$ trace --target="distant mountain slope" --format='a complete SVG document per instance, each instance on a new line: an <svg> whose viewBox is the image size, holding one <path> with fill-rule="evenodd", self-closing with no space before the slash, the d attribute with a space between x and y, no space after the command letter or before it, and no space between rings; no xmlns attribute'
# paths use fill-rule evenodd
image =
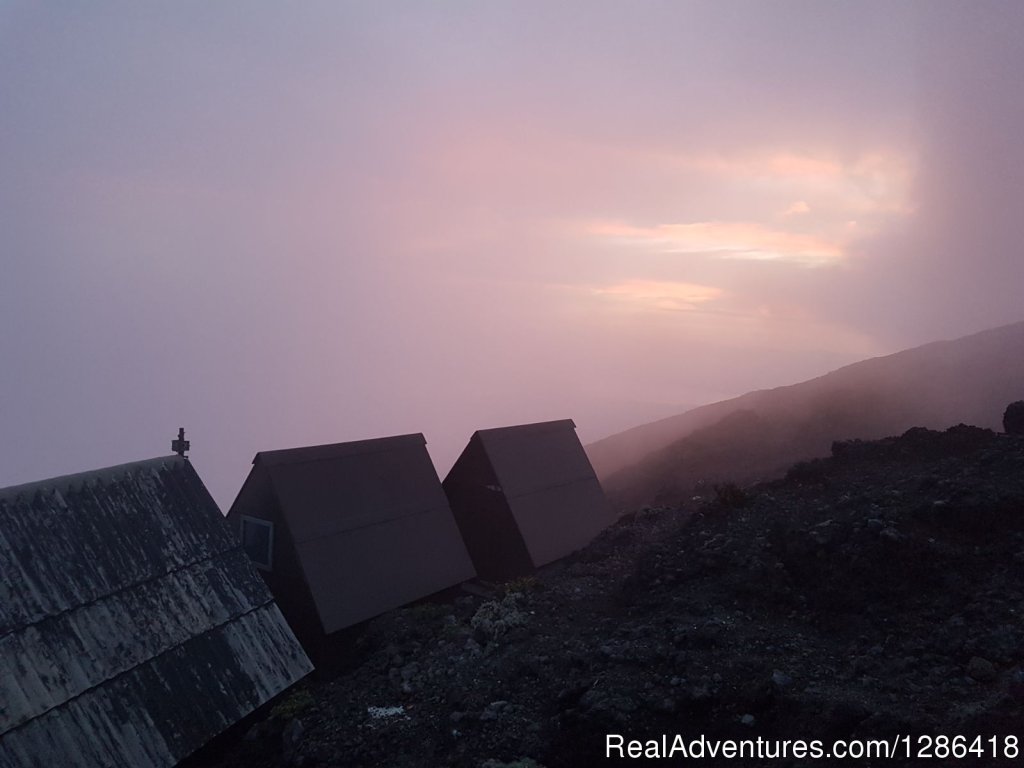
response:
<svg viewBox="0 0 1024 768"><path fill-rule="evenodd" d="M951 341L936 342L883 357L865 360L800 384L753 392L620 433L585 447L608 494L618 507L627 508L646 503L674 502L701 480L746 482L775 476L796 461L827 455L833 440L856 438L872 439L901 433L914 425L941 429L960 422L999 429L1006 404L1024 397L1024 325L1023 321Z"/></svg>

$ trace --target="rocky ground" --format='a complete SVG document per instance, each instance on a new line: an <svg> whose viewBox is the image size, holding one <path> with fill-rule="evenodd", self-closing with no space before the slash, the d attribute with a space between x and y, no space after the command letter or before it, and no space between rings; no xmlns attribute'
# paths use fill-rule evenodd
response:
<svg viewBox="0 0 1024 768"><path fill-rule="evenodd" d="M310 679L243 732L229 735L197 762L227 767L280 765L504 768L508 766L563 768L604 764L606 733L642 740L680 733L687 739L884 739L904 735L989 736L1024 736L1024 440L961 425L944 433L916 430L886 441L837 443L832 458L796 465L784 480L743 489L731 485L703 490L674 509L644 509L621 520L584 551L529 578L493 587L493 595L468 595L393 612L370 623L347 651L347 669L332 679ZM987 741L985 755L920 761L932 765L1010 764L993 758ZM734 759L730 765L829 765L830 759ZM846 761L846 765L918 764L900 759ZM717 765L708 761L659 760L664 765Z"/></svg>

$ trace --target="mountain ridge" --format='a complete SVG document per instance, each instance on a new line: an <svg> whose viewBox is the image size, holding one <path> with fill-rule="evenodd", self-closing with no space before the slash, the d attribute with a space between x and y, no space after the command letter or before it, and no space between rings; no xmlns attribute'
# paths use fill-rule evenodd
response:
<svg viewBox="0 0 1024 768"><path fill-rule="evenodd" d="M623 510L649 503L671 503L701 482L750 482L777 476L794 462L827 455L833 440L875 439L901 433L912 426L943 428L962 422L998 429L1004 405L1024 396L1024 321L948 340L938 340L887 355L865 359L802 382L750 392L625 431L585 446L589 457L613 502Z"/></svg>

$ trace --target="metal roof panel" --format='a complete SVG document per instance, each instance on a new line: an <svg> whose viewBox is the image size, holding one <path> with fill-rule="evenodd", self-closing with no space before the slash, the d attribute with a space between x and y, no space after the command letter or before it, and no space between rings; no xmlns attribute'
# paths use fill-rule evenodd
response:
<svg viewBox="0 0 1024 768"><path fill-rule="evenodd" d="M189 462L177 457L166 457L0 490L0 658L6 673L0 684L0 767L35 765L106 765L171 766L306 673L312 668L262 582L230 534L216 506Z"/></svg>

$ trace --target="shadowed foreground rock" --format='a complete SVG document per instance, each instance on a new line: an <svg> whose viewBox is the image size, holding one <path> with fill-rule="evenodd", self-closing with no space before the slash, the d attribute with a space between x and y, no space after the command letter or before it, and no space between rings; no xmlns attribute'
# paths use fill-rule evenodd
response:
<svg viewBox="0 0 1024 768"><path fill-rule="evenodd" d="M284 726L294 718L302 721L301 740L287 740L290 763L309 766L430 766L537 765L552 768L615 764L602 758L608 732L639 740L681 733L687 738L883 739L915 734L1024 735L1024 632L1019 613L1024 600L1024 439L962 425L942 433L916 429L894 439L836 444L833 457L794 466L786 479L736 493L694 500L681 509L647 509L627 516L576 557L498 589L493 601L475 597L395 611L371 623L359 641L352 669L331 681L310 682L285 713L257 726L254 738L226 745L219 766L280 765ZM824 759L801 763L793 760L733 761L730 765L829 765ZM996 760L968 756L956 765L990 765Z"/></svg>
<svg viewBox="0 0 1024 768"><path fill-rule="evenodd" d="M1004 433L1016 435L1024 435L1024 401L1017 401L1008 405L1004 413L1003 421Z"/></svg>

